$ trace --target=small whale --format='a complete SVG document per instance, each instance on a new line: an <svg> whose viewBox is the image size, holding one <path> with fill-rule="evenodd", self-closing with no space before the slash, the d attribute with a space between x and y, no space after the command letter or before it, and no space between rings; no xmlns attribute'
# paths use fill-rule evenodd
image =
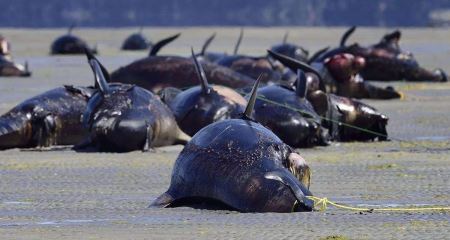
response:
<svg viewBox="0 0 450 240"><path fill-rule="evenodd" d="M73 25L69 27L67 34L66 34L55 39L51 46L50 51L51 55L68 54L84 54L84 49L89 49L89 51L95 54L97 54L97 49L95 48L92 49L88 47L88 45L85 41L78 37L72 34L73 28L74 30L75 25Z"/></svg>
<svg viewBox="0 0 450 240"><path fill-rule="evenodd" d="M63 86L53 89L24 101L0 117L0 150L15 148L23 148L46 147L54 145L72 145L77 144L83 140L88 134L87 130L82 126L81 117L87 105L87 100L96 90L92 88L86 87Z"/></svg>
<svg viewBox="0 0 450 240"><path fill-rule="evenodd" d="M138 50L145 50L152 46L151 42L149 42L147 38L142 34L143 29L142 26L139 30L139 32L131 34L129 37L127 37L122 45L121 49L124 50L129 50L133 51Z"/></svg>
<svg viewBox="0 0 450 240"><path fill-rule="evenodd" d="M150 148L185 143L191 138L180 130L171 111L157 96L142 88L134 85L115 83L108 83L109 75L105 67L86 49L88 61L94 73L97 91L88 101L86 110L83 114L83 123L90 133L89 137L82 143L74 148L79 151L88 151L125 152L140 150L146 151Z"/></svg>
<svg viewBox="0 0 450 240"><path fill-rule="evenodd" d="M310 170L304 159L290 147L279 139L275 134L252 119L252 115L259 79L253 87L251 96L241 119L229 119L213 123L200 130L184 148L176 160L169 189L151 203L151 207L166 207L189 206L201 203L200 207L207 208L231 209L243 212L285 212L312 211L314 203L307 197L313 194L309 191L310 179Z"/></svg>
<svg viewBox="0 0 450 240"><path fill-rule="evenodd" d="M182 130L191 136L192 136L204 127L214 122L221 121L227 119L240 117L244 109L247 102L241 95L230 88L218 85L209 85L207 78L202 66L198 61L192 49L192 56L197 72L200 83L200 86L192 87L181 92L172 100L170 102L169 106L173 112L178 123Z"/></svg>

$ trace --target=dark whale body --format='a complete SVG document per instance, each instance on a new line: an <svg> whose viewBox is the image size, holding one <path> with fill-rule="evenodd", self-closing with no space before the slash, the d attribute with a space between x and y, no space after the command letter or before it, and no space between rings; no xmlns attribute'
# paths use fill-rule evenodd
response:
<svg viewBox="0 0 450 240"><path fill-rule="evenodd" d="M81 121L81 117L86 107L87 100L95 90L91 88L66 86L53 89L42 94L29 99L18 105L0 117L0 149L17 148L45 147L53 145L73 145L78 143L86 137L88 132L84 129Z"/></svg>
<svg viewBox="0 0 450 240"><path fill-rule="evenodd" d="M91 149L93 148L98 151L119 152L126 152L136 150L147 150L152 147L156 147L170 145L180 143L185 143L189 138L179 128L170 109L155 95L149 91L137 86L127 84L115 83L107 83L109 76L106 70L90 52L86 50L87 57L95 76L98 91L89 99L85 113L83 115L83 123L88 130L89 128L90 135L83 144L76 147L77 150Z"/></svg>
<svg viewBox="0 0 450 240"><path fill-rule="evenodd" d="M185 147L176 160L169 189L154 201L150 206L157 207L173 207L187 205L197 202L209 203L244 212L277 212L312 211L313 203L307 196L311 195L308 189L310 182L310 171L304 160L288 146L269 130L251 119L251 115L256 98L256 92L260 78L256 82L246 108L241 119L229 119L211 124L199 131Z"/></svg>
<svg viewBox="0 0 450 240"><path fill-rule="evenodd" d="M367 80L390 81L400 80L413 81L422 81L443 82L447 81L447 75L443 70L439 69L432 71L426 69L420 66L418 62L410 52L403 51L399 45L401 34L398 30L385 35L378 43L366 47L358 44L357 43L349 45L345 44L348 38L355 29L354 27L345 33L341 40L340 46L322 54L316 61L323 62L325 59L341 53L348 53L365 58L366 65L361 71L362 77Z"/></svg>

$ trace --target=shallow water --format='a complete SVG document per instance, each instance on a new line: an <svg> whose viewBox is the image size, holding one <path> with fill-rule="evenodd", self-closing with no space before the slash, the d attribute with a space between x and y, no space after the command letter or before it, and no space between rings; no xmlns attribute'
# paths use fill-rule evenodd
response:
<svg viewBox="0 0 450 240"><path fill-rule="evenodd" d="M39 151L14 149L0 152L0 236L4 239L139 239L179 238L190 239L233 238L264 239L317 238L335 235L356 239L404 239L421 238L446 239L450 218L449 212L384 212L364 213L347 211L330 207L324 212L281 214L268 213L245 214L229 211L218 211L187 208L165 209L148 208L149 203L168 188L173 164L182 146L172 146L147 153L135 152L124 154L94 153L76 153L65 147ZM393 140L389 142L349 143L335 143L330 146L299 150L313 170L311 190L317 197L327 197L333 201L359 207L389 207L450 205L450 113L450 84L416 83L396 82L392 83L375 83L381 85L392 85L405 93L406 99L387 101L366 101L390 117L388 131ZM65 30L23 30L1 29L1 33L12 40L14 57L20 62L27 60L33 73L32 78L0 78L0 114L22 101L42 92L64 84L87 85L93 83L93 77L84 56L57 57L48 55L50 42ZM403 33L402 48L413 52L422 64L431 67L440 67L450 73L450 34L449 30L421 29L406 29ZM212 28L156 29L144 30L153 41L182 30L183 36L163 50L161 54L175 54L188 55L190 46L199 49L204 39L215 30L219 34L211 46L212 51L232 51L239 28ZM118 51L123 39L136 29L85 29L74 31L92 43L98 42L101 60L108 69L112 70L147 55L146 51L134 53ZM343 28L291 28L290 38L313 50L329 45L336 45ZM248 28L242 46L242 53L263 54L265 49L282 39L285 28ZM376 41L387 29L358 29L349 42L360 41L368 44Z"/></svg>

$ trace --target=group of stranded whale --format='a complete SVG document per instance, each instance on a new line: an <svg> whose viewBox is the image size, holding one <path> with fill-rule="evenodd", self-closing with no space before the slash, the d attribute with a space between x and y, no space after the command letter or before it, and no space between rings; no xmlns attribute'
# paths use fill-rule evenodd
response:
<svg viewBox="0 0 450 240"><path fill-rule="evenodd" d="M403 95L391 87L382 88L371 84L370 80L390 81L395 80L445 82L448 76L441 69L430 71L421 67L411 53L403 51L399 45L401 31L395 31L384 36L379 43L369 46L351 45L345 44L355 28L351 28L344 34L338 47L322 49L310 56L305 48L287 41L287 34L282 43L272 46L265 56L251 56L238 54L243 35L243 29L232 54L207 51L216 34L206 40L200 52L196 54L192 48L190 57L157 55L160 49L180 36L176 34L153 44L145 38L141 30L127 38L122 46L123 50L137 50L150 49L150 55L110 73L94 55L98 52L72 33L72 26L67 34L55 40L51 47L51 54L85 54L95 80L93 86L77 86L67 85L53 89L24 101L0 117L0 150L15 148L39 148L57 145L72 145L75 151L126 152L176 144L185 144L174 165L170 188L150 205L157 207L172 207L199 204L246 212L285 212L313 210L313 202L308 198L311 172L306 162L294 149L299 148L329 145L332 141L381 141L389 139L386 130L388 117L358 99L398 99ZM0 36L0 76L30 76L29 68L12 62L9 43Z"/></svg>

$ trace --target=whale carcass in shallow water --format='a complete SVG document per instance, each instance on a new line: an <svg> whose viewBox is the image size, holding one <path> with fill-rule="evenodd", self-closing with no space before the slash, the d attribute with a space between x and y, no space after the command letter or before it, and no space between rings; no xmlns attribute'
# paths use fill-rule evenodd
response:
<svg viewBox="0 0 450 240"><path fill-rule="evenodd" d="M130 84L134 84L156 93L164 88L168 87L185 88L198 85L197 75L194 64L190 58L174 56L155 56L162 46L177 38L179 34L160 41L155 44L150 52L150 56L146 58L136 61L124 67L120 68L111 74L110 82L118 82ZM243 88L251 86L254 82L254 80L227 68L208 62L202 64L209 82L214 84L226 86L233 88Z"/></svg>
<svg viewBox="0 0 450 240"><path fill-rule="evenodd" d="M83 144L76 146L76 150L89 150L117 152L126 152L136 150L147 150L152 147L156 147L184 143L191 138L179 129L173 115L170 110L157 96L146 90L137 86L117 83L113 84L107 83L108 74L106 70L93 55L86 51L89 63L94 73L98 89L98 91L89 99L87 108L83 115L83 124L89 130L90 135Z"/></svg>
<svg viewBox="0 0 450 240"><path fill-rule="evenodd" d="M296 91L284 86L276 85L266 86L259 89L257 94L261 97L256 100L255 107L255 120L271 130L284 142L292 147L310 147L320 145L327 145L329 140L327 130L321 126L321 119L311 104L306 98L307 88L307 82L305 74L299 70L298 75Z"/></svg>
<svg viewBox="0 0 450 240"><path fill-rule="evenodd" d="M192 57L195 64L200 82L200 86L192 87L181 92L172 100L170 101L169 106L173 112L180 128L189 135L192 136L204 127L214 122L220 121L225 119L236 118L240 117L244 109L247 102L240 94L227 87L216 85L209 85L207 78L202 66L198 61L192 50Z"/></svg>
<svg viewBox="0 0 450 240"><path fill-rule="evenodd" d="M26 77L31 76L31 72L28 69L28 64L23 65L15 63L14 63L13 59L11 55L11 45L4 37L0 35L0 76L13 77L11 76Z"/></svg>
<svg viewBox="0 0 450 240"><path fill-rule="evenodd" d="M401 36L401 32L397 30L384 36L379 43L366 47L360 46L359 44L355 43L351 45L346 45L346 42L351 33L355 30L355 27L351 27L342 37L340 46L321 55L316 61L322 62L327 58L339 53L348 53L365 58L366 63L361 72L362 77L367 80L392 81L398 80L415 81L424 81L443 82L447 81L447 75L442 69L437 69L432 71L422 68L412 54L404 51L399 47L399 43Z"/></svg>
<svg viewBox="0 0 450 240"><path fill-rule="evenodd" d="M185 147L176 160L169 189L155 200L150 206L157 207L172 207L203 203L215 207L219 206L243 212L278 212L311 211L314 203L307 197L312 193L308 190L310 182L310 170L303 158L291 148L280 140L275 134L250 118L256 97L258 80L252 90L252 96L241 119L230 119L211 124L199 131Z"/></svg>
<svg viewBox="0 0 450 240"><path fill-rule="evenodd" d="M129 37L127 37L122 45L121 49L124 50L144 50L148 49L152 45L142 33L143 29L142 26L139 31L139 32L131 34Z"/></svg>
<svg viewBox="0 0 450 240"><path fill-rule="evenodd" d="M86 137L88 132L83 127L81 121L81 117L86 107L87 100L95 90L91 88L83 87L64 86L56 88L24 101L0 117L0 149L19 148L46 147L53 145L73 145L78 143Z"/></svg>
<svg viewBox="0 0 450 240"><path fill-rule="evenodd" d="M82 39L72 34L72 31L74 27L74 25L72 25L69 29L67 34L66 34L55 39L51 46L50 52L52 55L63 54L84 54L84 49L89 49L89 51L96 54L98 50L94 49L89 48L87 43Z"/></svg>
<svg viewBox="0 0 450 240"><path fill-rule="evenodd" d="M334 55L324 61L324 64L315 64L316 70L306 64L286 56L268 50L270 56L274 58L291 69L294 70L301 66L308 68L308 69L321 78L317 79L320 90L346 97L357 98L388 99L400 98L402 94L396 91L391 87L381 88L368 83L358 74L360 69L365 65L364 59L360 57L355 57L350 54L342 54L342 53Z"/></svg>

